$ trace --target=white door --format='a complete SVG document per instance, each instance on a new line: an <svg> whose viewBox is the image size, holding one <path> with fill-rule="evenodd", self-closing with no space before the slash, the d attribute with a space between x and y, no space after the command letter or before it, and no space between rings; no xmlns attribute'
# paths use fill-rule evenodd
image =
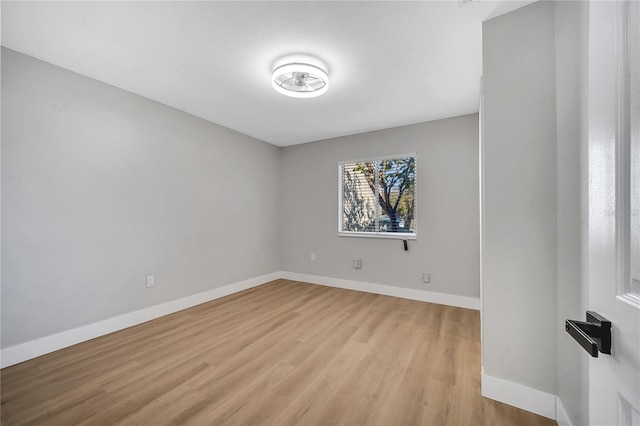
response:
<svg viewBox="0 0 640 426"><path fill-rule="evenodd" d="M589 7L588 161L588 230L586 259L590 309L612 321L612 342L611 355L602 354L589 360L589 422L593 425L640 425L640 99L639 50L640 31L639 27L640 3L636 0L621 1L591 1Z"/></svg>

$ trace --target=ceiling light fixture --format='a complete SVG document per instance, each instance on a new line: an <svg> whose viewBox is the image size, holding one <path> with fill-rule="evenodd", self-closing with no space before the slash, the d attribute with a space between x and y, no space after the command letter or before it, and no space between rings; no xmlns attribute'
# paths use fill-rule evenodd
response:
<svg viewBox="0 0 640 426"><path fill-rule="evenodd" d="M273 71L272 78L272 84L276 91L291 97L302 98L309 98L321 95L328 90L328 75L326 71L314 65L303 63L289 63L278 67Z"/></svg>

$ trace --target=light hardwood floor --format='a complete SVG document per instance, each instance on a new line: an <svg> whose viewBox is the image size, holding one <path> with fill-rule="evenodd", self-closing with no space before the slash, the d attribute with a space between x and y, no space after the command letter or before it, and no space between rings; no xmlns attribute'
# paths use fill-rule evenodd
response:
<svg viewBox="0 0 640 426"><path fill-rule="evenodd" d="M277 281L34 359L0 371L2 425L32 424L53 425L92 424L301 425L556 425L554 421L480 397L480 364L479 315L477 311L283 280Z"/></svg>

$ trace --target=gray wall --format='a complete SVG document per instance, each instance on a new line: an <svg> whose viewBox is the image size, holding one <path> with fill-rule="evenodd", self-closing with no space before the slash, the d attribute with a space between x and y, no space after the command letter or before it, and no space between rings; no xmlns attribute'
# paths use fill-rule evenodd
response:
<svg viewBox="0 0 640 426"><path fill-rule="evenodd" d="M278 202L273 195L278 188L280 149L146 99L9 50L2 49L2 348L132 311L279 270ZM156 275L156 286L147 290L144 283L146 274Z"/></svg>
<svg viewBox="0 0 640 426"><path fill-rule="evenodd" d="M2 348L280 269L295 272L478 297L478 115L472 115L280 149L165 106L3 48L2 53ZM484 90L485 242L483 284L483 361L486 374L559 395L574 424L587 424L587 364L581 350L562 330L564 318L583 316L586 303L580 275L580 167L584 104L581 69L587 7L578 2L540 2L487 22L484 27ZM418 153L418 240L409 242L410 252L403 252L401 241L337 237L337 162L344 160L408 152ZM144 287L145 274L156 274L156 288ZM363 270L351 268L351 257L363 257ZM420 283L421 272L432 273L432 285ZM317 262L310 262L310 252L317 253Z"/></svg>
<svg viewBox="0 0 640 426"><path fill-rule="evenodd" d="M478 115L472 115L280 149L157 103L7 49L2 49L2 348L7 347L256 276L281 270L434 291L470 297L479 297L478 200ZM337 237L337 163L341 160L408 152L418 153L418 240L409 242L410 252L404 252L400 241ZM351 257L363 257L364 269L356 271L351 266ZM145 275L156 275L156 287L145 288ZM432 273L432 285L421 284L421 272ZM317 253L317 262L309 262L310 252Z"/></svg>
<svg viewBox="0 0 640 426"><path fill-rule="evenodd" d="M483 59L484 93L483 127L484 211L483 294L482 302L483 328L483 361L485 374L556 395L557 338L556 303L557 259L556 138L554 2L538 2L483 24Z"/></svg>
<svg viewBox="0 0 640 426"><path fill-rule="evenodd" d="M485 374L558 395L572 424L588 424L588 360L583 351L564 330L564 319L583 318L586 307L586 291L582 276L581 228L586 222L581 209L583 187L585 183L583 146L586 111L585 82L588 6L582 2L539 2L484 23L484 104L483 127L485 211L484 225L485 247L483 254L483 358Z"/></svg>
<svg viewBox="0 0 640 426"><path fill-rule="evenodd" d="M284 198L281 215L282 243L282 268L286 271L446 293L479 298L478 139L478 114L373 132L283 148L281 185ZM339 161L406 153L417 152L418 213L417 217L418 239L409 243L409 252L403 251L401 240L347 237L337 237L337 166ZM361 270L352 269L352 257L361 257L364 263ZM428 285L421 282L421 272L432 273L432 282ZM317 262L309 261L312 252L317 254Z"/></svg>
<svg viewBox="0 0 640 426"><path fill-rule="evenodd" d="M558 310L556 328L558 335L558 394L573 425L588 425L588 358L581 347L564 331L564 319L583 319L587 308L587 290L582 277L581 246L581 226L587 222L585 215L581 215L582 173L581 163L586 156L582 146L586 141L586 134L582 134L586 124L586 99L588 31L588 2L557 1L555 5L556 49L557 162L558 254L557 297Z"/></svg>

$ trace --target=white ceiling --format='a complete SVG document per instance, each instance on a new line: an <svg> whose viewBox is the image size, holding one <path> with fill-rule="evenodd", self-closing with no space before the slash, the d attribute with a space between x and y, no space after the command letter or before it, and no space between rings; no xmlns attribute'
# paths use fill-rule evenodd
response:
<svg viewBox="0 0 640 426"><path fill-rule="evenodd" d="M309 2L240 2L197 1L191 2L148 1L144 2L46 2L2 1L2 45L12 49L149 98L278 146L284 146L478 112L482 50L481 25L483 21L526 5L533 1L497 1L475 0L466 3L451 0L422 2ZM270 81L274 65L280 58L292 54L313 55L326 64L330 79L329 92L317 98L297 99L283 96L272 88Z"/></svg>

